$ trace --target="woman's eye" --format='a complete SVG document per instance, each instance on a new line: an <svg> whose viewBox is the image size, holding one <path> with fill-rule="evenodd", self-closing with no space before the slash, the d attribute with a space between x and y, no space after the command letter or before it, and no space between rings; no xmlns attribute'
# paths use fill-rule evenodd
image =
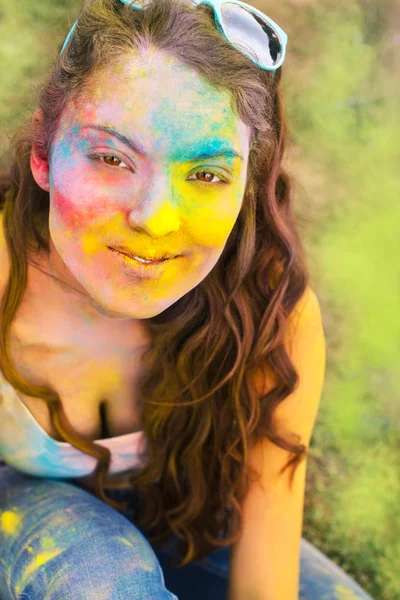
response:
<svg viewBox="0 0 400 600"><path fill-rule="evenodd" d="M206 177L203 180L197 179L198 182L209 184L222 184L229 183L229 181L220 178L220 176L215 173L205 169L201 169L192 174L196 176L199 175ZM218 181L214 181L213 178L215 177L220 180Z"/></svg>
<svg viewBox="0 0 400 600"><path fill-rule="evenodd" d="M111 154L94 153L89 155L89 158L94 159L102 160L103 159L114 159L120 163L120 164L111 161L110 163L106 162L104 163L111 167L120 167L122 163L125 167L129 169L129 167L120 159L115 155Z"/></svg>

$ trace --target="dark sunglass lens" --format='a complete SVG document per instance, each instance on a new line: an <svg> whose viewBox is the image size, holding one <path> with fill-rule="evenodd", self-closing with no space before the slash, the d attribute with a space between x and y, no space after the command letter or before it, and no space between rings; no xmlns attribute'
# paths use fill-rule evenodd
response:
<svg viewBox="0 0 400 600"><path fill-rule="evenodd" d="M251 58L256 60L264 66L273 66L277 64L282 55L282 44L275 30L263 19L254 13L239 5L228 2L224 2L221 6L222 21L226 32L231 42L239 49Z"/></svg>

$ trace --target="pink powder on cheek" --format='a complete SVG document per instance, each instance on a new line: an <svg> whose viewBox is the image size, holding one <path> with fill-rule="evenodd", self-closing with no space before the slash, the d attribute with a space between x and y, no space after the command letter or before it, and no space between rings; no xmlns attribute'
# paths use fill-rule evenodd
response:
<svg viewBox="0 0 400 600"><path fill-rule="evenodd" d="M78 212L75 205L70 201L66 195L59 191L57 191L53 199L54 208L57 212L57 216L63 223L66 228L74 229L80 227L82 223L82 214Z"/></svg>
<svg viewBox="0 0 400 600"><path fill-rule="evenodd" d="M65 195L61 192L57 191L53 200L55 209L58 217L65 227L69 229L74 229L84 227L92 221L99 220L106 214L109 219L110 217L110 203L106 198L99 202L92 200L90 205L81 203L79 206L73 202Z"/></svg>

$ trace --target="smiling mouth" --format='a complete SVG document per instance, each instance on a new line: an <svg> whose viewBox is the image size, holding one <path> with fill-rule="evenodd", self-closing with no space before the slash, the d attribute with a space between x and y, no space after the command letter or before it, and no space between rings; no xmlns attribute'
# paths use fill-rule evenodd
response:
<svg viewBox="0 0 400 600"><path fill-rule="evenodd" d="M118 253L128 257L128 258L133 259L143 264L156 264L168 261L169 260L170 260L177 257L168 257L160 259L154 260L148 260L138 256L124 252L115 249L110 247L110 251L111 250Z"/></svg>
<svg viewBox="0 0 400 600"><path fill-rule="evenodd" d="M119 247L114 248L112 247L107 247L110 249L126 256L134 259L143 264L152 264L164 262L171 259L176 258L181 255L165 256L160 258L154 259L146 258L126 251L126 249Z"/></svg>
<svg viewBox="0 0 400 600"><path fill-rule="evenodd" d="M107 247L118 256L120 261L122 259L124 264L132 269L132 272L145 278L153 278L157 275L161 276L162 272L168 267L169 263L172 263L183 256L180 255L156 261L144 262L138 257L122 252L111 247Z"/></svg>
<svg viewBox="0 0 400 600"><path fill-rule="evenodd" d="M149 260L139 257L135 255L123 253L123 254L140 262L144 264L151 264L163 262L166 260L170 260L167 258L166 258L155 260Z"/></svg>

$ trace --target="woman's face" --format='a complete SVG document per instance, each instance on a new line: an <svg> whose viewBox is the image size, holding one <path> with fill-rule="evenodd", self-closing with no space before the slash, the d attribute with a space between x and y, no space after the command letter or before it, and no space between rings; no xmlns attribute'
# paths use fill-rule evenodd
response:
<svg viewBox="0 0 400 600"><path fill-rule="evenodd" d="M77 104L70 104L63 113L49 162L49 179L50 207L49 224L51 252L68 275L69 282L78 287L103 314L114 318L145 319L161 313L201 282L217 263L241 209L246 182L250 129L232 112L229 94L216 89L190 68L156 50L149 50L138 57L126 59L113 69L97 75ZM152 280L139 275L120 255L109 248L124 245L134 254L145 256L182 255L165 263ZM130 147L129 138L139 147Z"/></svg>

